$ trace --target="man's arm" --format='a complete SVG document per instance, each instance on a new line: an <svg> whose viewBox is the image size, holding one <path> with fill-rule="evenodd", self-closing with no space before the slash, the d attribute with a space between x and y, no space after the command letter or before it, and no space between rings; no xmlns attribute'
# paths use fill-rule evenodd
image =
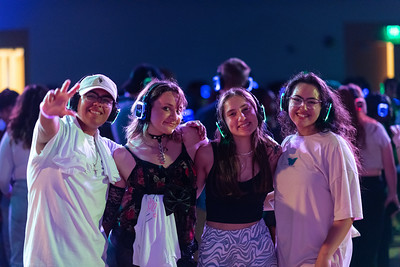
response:
<svg viewBox="0 0 400 267"><path fill-rule="evenodd" d="M36 152L39 154L43 149L48 142L50 140L56 135L59 129L59 118L66 115L70 115L75 116L75 112L71 110L67 109L67 105L70 98L76 93L79 88L79 84L77 84L68 91L68 88L70 84L70 80L66 80L62 85L61 89L49 90L45 97L40 105L40 112L38 130L38 135L36 145Z"/></svg>

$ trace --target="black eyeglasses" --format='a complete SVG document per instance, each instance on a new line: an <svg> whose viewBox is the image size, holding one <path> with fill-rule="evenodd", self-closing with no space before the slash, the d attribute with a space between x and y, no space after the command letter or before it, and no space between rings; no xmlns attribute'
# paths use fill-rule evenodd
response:
<svg viewBox="0 0 400 267"><path fill-rule="evenodd" d="M303 98L297 96L293 96L291 97L290 98L291 102L293 106L298 107L302 106L303 104L307 106L307 108L312 109L314 109L318 104L322 103L322 101L317 99L308 99L304 100Z"/></svg>
<svg viewBox="0 0 400 267"><path fill-rule="evenodd" d="M85 101L92 102L90 103L98 102L109 107L110 107L114 104L114 100L110 97L106 95L107 96L99 96L97 93L93 92L88 92L81 97L83 97Z"/></svg>

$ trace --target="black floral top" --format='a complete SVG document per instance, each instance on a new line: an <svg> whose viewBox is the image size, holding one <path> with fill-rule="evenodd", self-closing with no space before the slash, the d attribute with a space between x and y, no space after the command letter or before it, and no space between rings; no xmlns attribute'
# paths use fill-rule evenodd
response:
<svg viewBox="0 0 400 267"><path fill-rule="evenodd" d="M166 168L140 159L127 148L136 161L136 165L129 177L127 183L127 191L122 202L122 210L118 218L118 226L126 231L135 235L134 227L137 223L138 218L141 207L142 198L144 194L160 194L164 195L164 204L167 215L174 213L180 247L183 252L189 252L191 255L197 248L197 243L194 239L194 229L196 221L195 207L196 201L196 177L192 160L186 150L185 146L182 143L182 152L174 162Z"/></svg>

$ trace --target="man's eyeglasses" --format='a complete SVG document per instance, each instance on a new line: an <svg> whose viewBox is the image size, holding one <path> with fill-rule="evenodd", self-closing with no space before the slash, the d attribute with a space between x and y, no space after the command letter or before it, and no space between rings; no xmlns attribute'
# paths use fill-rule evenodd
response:
<svg viewBox="0 0 400 267"><path fill-rule="evenodd" d="M94 102L98 102L109 107L110 107L113 105L114 101L111 97L107 96L99 96L97 93L93 92L88 92L82 96L86 101L94 103Z"/></svg>
<svg viewBox="0 0 400 267"><path fill-rule="evenodd" d="M318 104L322 103L322 101L317 99L308 99L304 100L303 98L297 96L293 96L291 97L290 98L291 102L294 107L299 107L303 105L303 104L307 106L307 108L312 109L314 109Z"/></svg>

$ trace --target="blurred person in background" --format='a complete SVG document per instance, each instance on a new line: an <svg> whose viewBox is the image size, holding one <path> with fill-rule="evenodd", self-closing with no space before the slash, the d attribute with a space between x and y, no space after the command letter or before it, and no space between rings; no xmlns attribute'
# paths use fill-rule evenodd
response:
<svg viewBox="0 0 400 267"><path fill-rule="evenodd" d="M164 76L158 68L146 63L137 65L130 74L129 79L122 85L123 93L119 100L119 104L120 112L116 120L111 126L113 140L119 144L125 144L127 140L126 139L125 127L127 127L129 123L129 116L131 113L131 109L135 101L137 96L142 89L150 82L155 78L159 80L163 80Z"/></svg>
<svg viewBox="0 0 400 267"><path fill-rule="evenodd" d="M382 266L381 264L376 265L378 262L378 253L380 246L384 246L387 242L383 236L385 225L385 208L391 205L398 207L400 206L397 194L397 177L392 148L390 138L382 124L367 115L367 105L360 87L354 84L347 84L339 87L338 92L344 105L350 114L352 119L352 124L356 129L356 138L353 143L359 150L362 167L360 171L362 204L364 219L353 223L362 236L355 239L353 243L354 247L351 265L355 267Z"/></svg>
<svg viewBox="0 0 400 267"><path fill-rule="evenodd" d="M9 263L8 260L10 256L10 247L8 233L8 217L9 197L3 197L1 191L0 193L0 252L0 266L8 266ZM11 112L16 102L16 100L19 94L15 91L8 89L4 89L0 94L0 142L2 138L6 131L7 126Z"/></svg>
<svg viewBox="0 0 400 267"><path fill-rule="evenodd" d="M388 78L384 80L384 94L388 96L390 99L391 103L391 107L393 111L392 123L390 124L400 124L400 98L399 100L400 94L400 86L399 82L397 78Z"/></svg>
<svg viewBox="0 0 400 267"><path fill-rule="evenodd" d="M0 187L3 197L10 198L9 214L8 223L8 230L10 241L10 250L11 252L9 261L11 267L23 267L23 250L27 212L27 188L26 173L34 126L39 114L39 105L48 91L48 87L33 84L25 87L24 92L18 97L17 102L11 114L7 130L0 144Z"/></svg>
<svg viewBox="0 0 400 267"><path fill-rule="evenodd" d="M251 69L244 61L238 58L229 58L218 66L217 71L217 75L213 77L214 86L214 90L220 95L231 88L236 87L240 88L242 87L247 88L248 86ZM199 109L196 113L196 119L200 120L207 129L208 138L213 140L216 128L215 122L217 121L216 108L217 101L214 101L206 106Z"/></svg>
<svg viewBox="0 0 400 267"><path fill-rule="evenodd" d="M367 115L382 124L390 137L391 134L390 127L396 120L396 114L400 110L395 110L399 108L398 103L399 101L396 97L395 85L398 81L395 79L387 79L385 82L385 91L391 94L392 98L385 94L381 94L380 92L370 92L365 98L367 105ZM389 265L389 257L388 252L390 243L393 241L393 231L399 231L400 226L396 216L390 216L385 213L384 222L384 228L381 240L382 240L379 250L378 257L378 266L382 266L384 267ZM394 153L394 158L397 165L397 179L399 179L400 167L398 164L398 154ZM393 151L397 150L396 149L394 144L392 144ZM397 192L399 192L399 182L397 188Z"/></svg>
<svg viewBox="0 0 400 267"><path fill-rule="evenodd" d="M9 121L9 118L11 114L11 112L16 102L17 98L19 94L15 91L11 90L7 88L0 93L0 141L6 130L6 127Z"/></svg>

